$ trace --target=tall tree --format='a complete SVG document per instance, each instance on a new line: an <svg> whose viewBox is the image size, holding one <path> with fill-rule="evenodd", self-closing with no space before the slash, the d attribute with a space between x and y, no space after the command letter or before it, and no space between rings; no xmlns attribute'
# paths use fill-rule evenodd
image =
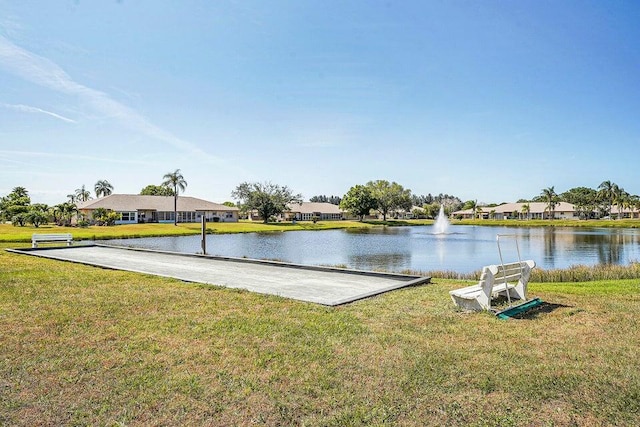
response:
<svg viewBox="0 0 640 427"><path fill-rule="evenodd" d="M530 204L527 202L522 205L522 212L525 216L526 214L526 219L528 220L530 219L529 215L530 211Z"/></svg>
<svg viewBox="0 0 640 427"><path fill-rule="evenodd" d="M597 206L597 191L591 188L585 187L575 187L560 194L558 199L573 204L580 218L587 219L591 217Z"/></svg>
<svg viewBox="0 0 640 427"><path fill-rule="evenodd" d="M254 183L244 182L237 186L235 190L231 193L234 198L239 201L238 206L245 212L257 211L266 224L270 217L283 213L291 203L302 203L302 195L293 193L287 186L281 186L269 182L261 183Z"/></svg>
<svg viewBox="0 0 640 427"><path fill-rule="evenodd" d="M177 225L177 201L179 192L184 192L188 183L184 179L183 175L181 174L180 169L177 169L173 172L168 173L163 176L164 181L161 185L167 186L173 188L174 194L174 225L178 226Z"/></svg>
<svg viewBox="0 0 640 427"><path fill-rule="evenodd" d="M377 201L373 196L369 187L361 185L355 185L349 189L349 191L345 194L340 203L340 208L347 211L353 215L358 217L361 222L366 214L367 216L371 210L377 208Z"/></svg>
<svg viewBox="0 0 640 427"><path fill-rule="evenodd" d="M469 200L463 204L463 209L470 209L472 212L473 219L476 219L476 212L478 207L477 200Z"/></svg>
<svg viewBox="0 0 640 427"><path fill-rule="evenodd" d="M14 199L29 197L28 192L25 187L20 186L12 188L12 193L10 193L9 197L16 198Z"/></svg>
<svg viewBox="0 0 640 427"><path fill-rule="evenodd" d="M75 200L80 202L84 202L91 199L91 195L90 191L86 189L84 183L80 188L75 190Z"/></svg>
<svg viewBox="0 0 640 427"><path fill-rule="evenodd" d="M554 185L553 187L546 188L542 190L541 196L547 205L547 209L549 213L551 219L553 220L555 216L555 207L558 203L558 197L554 189Z"/></svg>
<svg viewBox="0 0 640 427"><path fill-rule="evenodd" d="M636 195L631 195L629 199L629 201L631 212L631 217L635 219L637 211L640 207L640 196Z"/></svg>
<svg viewBox="0 0 640 427"><path fill-rule="evenodd" d="M619 189L618 185L608 180L601 183L598 187L598 197L603 206L609 214L610 219L612 219L611 212L613 203L615 196Z"/></svg>
<svg viewBox="0 0 640 427"><path fill-rule="evenodd" d="M614 197L613 202L617 207L618 213L618 219L623 219L623 212L625 208L629 206L629 200L630 194L623 189L622 187L618 187L614 193Z"/></svg>
<svg viewBox="0 0 640 427"><path fill-rule="evenodd" d="M314 196L309 199L309 202L318 203L328 203L328 197L325 195L316 195L318 196Z"/></svg>
<svg viewBox="0 0 640 427"><path fill-rule="evenodd" d="M94 188L95 194L96 192L96 197L100 198L102 196L107 196L113 193L113 186L106 180L100 180L95 183Z"/></svg>
<svg viewBox="0 0 640 427"><path fill-rule="evenodd" d="M370 190L377 203L376 209L383 215L383 220L386 221L387 215L395 210L400 209L410 210L412 205L411 191L402 187L401 185L395 182L390 183L385 180L369 181L366 185Z"/></svg>
<svg viewBox="0 0 640 427"><path fill-rule="evenodd" d="M341 201L341 197L330 195L332 196L320 195L316 195L318 196L314 196L309 199L310 202L323 203L328 203L336 205L339 205Z"/></svg>
<svg viewBox="0 0 640 427"><path fill-rule="evenodd" d="M168 186L162 185L155 185L151 184L153 185L148 185L141 190L140 195L163 196L174 196L174 190Z"/></svg>
<svg viewBox="0 0 640 427"><path fill-rule="evenodd" d="M0 199L0 216L5 220L11 221L14 216L21 214L26 214L29 210L31 202L28 192L24 187L15 187L8 195Z"/></svg>

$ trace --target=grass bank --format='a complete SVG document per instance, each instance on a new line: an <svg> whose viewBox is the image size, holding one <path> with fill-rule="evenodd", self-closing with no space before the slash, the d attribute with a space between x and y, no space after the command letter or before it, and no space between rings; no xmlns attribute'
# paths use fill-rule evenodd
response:
<svg viewBox="0 0 640 427"><path fill-rule="evenodd" d="M176 227L172 224L130 224L107 227L103 226L92 226L84 228L76 227L61 227L53 225L45 225L37 228L32 226L16 227L10 224L0 224L0 242L30 242L32 233L72 233L74 240L101 240L106 239L190 235L201 234L201 223L179 223ZM299 230L323 230L349 228L363 228L372 227L372 224L350 221L320 221L316 223L309 222L285 223L273 223L267 224L252 222L243 221L235 223L207 223L207 233L239 233L262 232L279 232Z"/></svg>
<svg viewBox="0 0 640 427"><path fill-rule="evenodd" d="M335 309L237 290L183 283L177 280L103 269L8 253L0 249L0 425L305 425L309 426L428 425L476 426L565 425L640 425L640 362L636 356L640 333L637 311L640 299L637 279L583 283L531 283L530 292L551 304L548 311L528 320L500 321L488 314L463 314L455 311L447 293L463 283L435 278L433 285L404 289Z"/></svg>
<svg viewBox="0 0 640 427"><path fill-rule="evenodd" d="M512 219L502 220L483 219L469 220L463 220L451 219L450 223L454 225L485 226L526 227L568 227L601 228L640 228L640 219L606 220L516 220ZM364 222L370 225L387 226L409 226L432 225L435 220L427 219L395 220L391 219L386 221L378 220L369 220Z"/></svg>
<svg viewBox="0 0 640 427"><path fill-rule="evenodd" d="M583 282L609 280L630 279L635 279L640 278L640 262L632 262L628 265L622 265L604 264L591 266L577 265L564 269L548 269L548 270L537 268L533 269L531 275L531 281L538 282ZM401 273L416 275L435 277L445 279L468 280L478 280L481 274L481 270L466 274L453 271L422 271L406 270Z"/></svg>
<svg viewBox="0 0 640 427"><path fill-rule="evenodd" d="M457 225L495 226L520 227L574 227L597 228L640 228L640 219L604 220L516 220L512 219L506 220L479 219L475 220L458 220L452 219L451 223Z"/></svg>

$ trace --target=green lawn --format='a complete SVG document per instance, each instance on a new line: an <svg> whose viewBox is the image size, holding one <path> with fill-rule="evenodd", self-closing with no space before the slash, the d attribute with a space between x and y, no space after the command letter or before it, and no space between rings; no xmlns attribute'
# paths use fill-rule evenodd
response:
<svg viewBox="0 0 640 427"><path fill-rule="evenodd" d="M403 289L335 309L237 290L185 283L170 279L102 269L9 253L1 249L22 245L0 243L0 425L306 425L310 426L429 425L475 426L604 425L640 425L640 363L638 359L640 290L637 279L578 283L532 283L529 292L552 304L553 310L525 320L500 321L490 314L464 314L455 311L447 293L462 283L435 279L432 285Z"/></svg>
<svg viewBox="0 0 640 427"><path fill-rule="evenodd" d="M600 227L605 228L640 228L640 219L604 220L517 220L513 219L501 220L484 219L468 220L455 220L450 221L452 224L467 225L502 226L523 227L583 227L596 228Z"/></svg>

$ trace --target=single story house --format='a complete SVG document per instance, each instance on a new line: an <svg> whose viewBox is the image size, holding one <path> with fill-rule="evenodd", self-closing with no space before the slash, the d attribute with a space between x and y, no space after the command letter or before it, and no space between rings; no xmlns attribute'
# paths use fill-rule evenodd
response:
<svg viewBox="0 0 640 427"><path fill-rule="evenodd" d="M631 207L623 207L621 210L618 205L612 205L610 215L616 218L620 217L627 219L635 219L640 218L640 210L633 206Z"/></svg>
<svg viewBox="0 0 640 427"><path fill-rule="evenodd" d="M288 210L283 213L282 218L284 220L288 220L309 221L315 218L318 220L341 220L345 218L345 213L336 205L330 203L320 202L302 202L304 203L290 205Z"/></svg>
<svg viewBox="0 0 640 427"><path fill-rule="evenodd" d="M476 216L485 219L547 219L551 218L551 213L546 202L529 202L527 203L506 203L498 206L492 207L483 206L476 208ZM559 202L555 207L553 211L553 219L579 219L579 214L575 209L574 205L566 202ZM454 211L451 215L453 218L459 217L465 219L469 219L473 218L473 209Z"/></svg>
<svg viewBox="0 0 640 427"><path fill-rule="evenodd" d="M167 223L174 223L174 196L156 196L121 194L112 194L101 198L82 202L77 205L79 213L84 215L91 221L94 210L100 208L116 212L121 215L116 224L126 224L152 222ZM208 222L237 222L239 209L235 207L231 207L192 197L178 196L177 203L177 222L200 222L203 215Z"/></svg>

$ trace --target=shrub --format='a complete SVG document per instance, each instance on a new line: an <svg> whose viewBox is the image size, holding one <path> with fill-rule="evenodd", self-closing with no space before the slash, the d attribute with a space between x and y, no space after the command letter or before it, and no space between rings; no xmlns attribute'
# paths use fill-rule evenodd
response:
<svg viewBox="0 0 640 427"><path fill-rule="evenodd" d="M18 226L23 227L27 222L28 220L27 215L28 214L23 212L15 215L11 218L12 225L14 226Z"/></svg>
<svg viewBox="0 0 640 427"><path fill-rule="evenodd" d="M109 212L103 217L104 225L109 226L113 226L118 219L120 219L120 215L117 213L113 211Z"/></svg>
<svg viewBox="0 0 640 427"><path fill-rule="evenodd" d="M33 225L37 228L42 224L46 224L48 221L48 216L43 212L39 210L30 210L25 216L27 221Z"/></svg>

